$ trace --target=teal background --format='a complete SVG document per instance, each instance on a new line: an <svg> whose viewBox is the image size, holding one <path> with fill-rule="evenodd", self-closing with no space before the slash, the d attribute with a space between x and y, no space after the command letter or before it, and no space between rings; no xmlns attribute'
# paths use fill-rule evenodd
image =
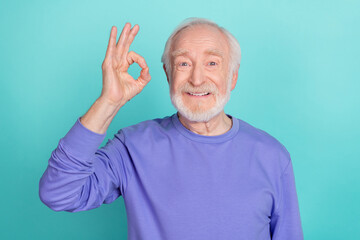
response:
<svg viewBox="0 0 360 240"><path fill-rule="evenodd" d="M186 18L195 16L208 18L227 28L239 41L243 52L237 85L226 108L226 112L268 132L284 144L292 157L303 228L305 239L360 239L360 180L359 176L360 162L359 129L360 115L359 107L360 37L360 2L347 0L329 1L309 0L293 1L238 1L197 1L191 0L173 1L39 1L8 1L0 0L0 13L1 149L0 185L1 189L0 239L127 239L126 213L122 196L114 202L86 212L73 213L52 211L41 202L38 195L39 180L46 168L48 159L60 140L70 129L78 118L86 112L101 93L102 84L101 65L104 58L111 28L113 24L121 30L126 21L140 25L140 30L130 49L144 56L150 68L152 79L142 92L120 110L107 131L107 136L101 146L121 128L152 118L168 116L175 112L170 101L166 80L160 60L166 40L176 25ZM133 66L129 69L135 78L139 75L139 67Z"/></svg>

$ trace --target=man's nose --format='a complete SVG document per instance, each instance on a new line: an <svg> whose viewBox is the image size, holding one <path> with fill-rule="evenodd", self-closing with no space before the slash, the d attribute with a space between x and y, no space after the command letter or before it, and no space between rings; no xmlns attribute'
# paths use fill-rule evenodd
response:
<svg viewBox="0 0 360 240"><path fill-rule="evenodd" d="M202 65L200 64L194 64L194 66L192 70L192 73L190 77L190 82L195 86L199 86L204 83L205 79L204 70Z"/></svg>

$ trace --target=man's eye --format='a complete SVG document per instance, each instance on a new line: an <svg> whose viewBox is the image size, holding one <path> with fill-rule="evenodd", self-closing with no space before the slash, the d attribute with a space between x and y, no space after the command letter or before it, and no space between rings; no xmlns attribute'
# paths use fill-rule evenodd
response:
<svg viewBox="0 0 360 240"><path fill-rule="evenodd" d="M217 65L217 63L213 61L212 61L208 63L210 64L209 65L213 66Z"/></svg>
<svg viewBox="0 0 360 240"><path fill-rule="evenodd" d="M188 66L188 63L186 62L182 62L178 65L183 66Z"/></svg>

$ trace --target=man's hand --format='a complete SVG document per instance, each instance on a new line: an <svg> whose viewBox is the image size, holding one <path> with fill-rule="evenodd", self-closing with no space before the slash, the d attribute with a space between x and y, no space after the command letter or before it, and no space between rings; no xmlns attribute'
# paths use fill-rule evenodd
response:
<svg viewBox="0 0 360 240"><path fill-rule="evenodd" d="M139 26L135 25L131 30L131 23L126 23L122 31L117 44L116 43L117 29L114 25L111 30L108 46L105 58L102 64L103 80L103 87L100 98L115 106L122 106L128 101L136 95L141 92L145 85L150 81L151 77L149 73L149 69L143 57L132 51L129 52L129 48L139 30ZM135 62L142 68L139 78L136 80L131 76L127 72L130 65L134 63Z"/></svg>

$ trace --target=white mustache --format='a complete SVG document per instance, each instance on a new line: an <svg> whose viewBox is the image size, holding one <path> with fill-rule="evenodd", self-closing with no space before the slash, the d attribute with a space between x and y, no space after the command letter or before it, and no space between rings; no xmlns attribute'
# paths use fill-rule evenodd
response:
<svg viewBox="0 0 360 240"><path fill-rule="evenodd" d="M189 84L190 83L185 83L184 85L180 87L178 91L185 92L204 92L208 92L213 94L217 94L218 92L218 91L217 87L213 84L207 83L202 85L198 87L194 87Z"/></svg>

